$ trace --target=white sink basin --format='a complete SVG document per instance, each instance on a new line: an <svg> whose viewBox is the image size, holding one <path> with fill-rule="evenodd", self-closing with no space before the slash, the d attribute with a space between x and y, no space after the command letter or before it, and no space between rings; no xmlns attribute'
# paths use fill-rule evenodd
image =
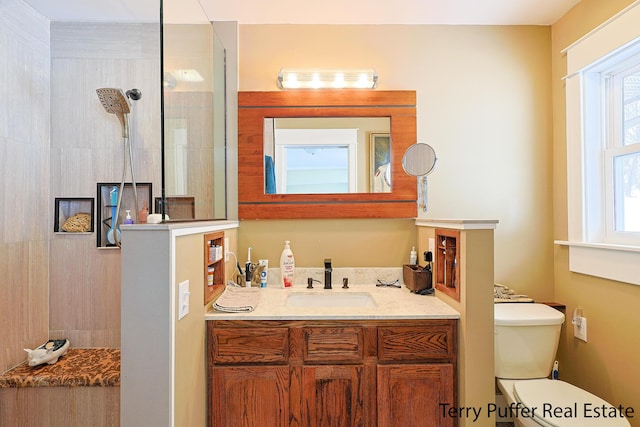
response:
<svg viewBox="0 0 640 427"><path fill-rule="evenodd" d="M317 293L295 292L288 295L285 302L285 306L292 308L333 308L331 307L346 308L352 307L357 308L370 308L378 306L373 297L367 292L353 292L345 293L337 290L326 293Z"/></svg>

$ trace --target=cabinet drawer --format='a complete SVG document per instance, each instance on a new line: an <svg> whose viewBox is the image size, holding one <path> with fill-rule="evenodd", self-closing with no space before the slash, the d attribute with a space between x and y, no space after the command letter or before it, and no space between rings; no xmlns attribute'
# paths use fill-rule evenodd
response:
<svg viewBox="0 0 640 427"><path fill-rule="evenodd" d="M438 325L397 327L378 327L378 360L383 361L427 361L432 360L453 361L455 353L455 328L449 324Z"/></svg>
<svg viewBox="0 0 640 427"><path fill-rule="evenodd" d="M213 363L231 364L236 363L286 363L288 359L288 328L227 328L223 329L214 329L211 333L210 351Z"/></svg>
<svg viewBox="0 0 640 427"><path fill-rule="evenodd" d="M363 328L359 327L342 327L338 328L316 327L308 327L303 329L304 344L303 351L303 358L305 362L320 363L351 362L361 361L363 357Z"/></svg>

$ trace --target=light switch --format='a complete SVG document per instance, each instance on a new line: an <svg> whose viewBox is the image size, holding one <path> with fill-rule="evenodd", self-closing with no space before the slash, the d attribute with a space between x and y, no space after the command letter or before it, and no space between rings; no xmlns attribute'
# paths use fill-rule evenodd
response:
<svg viewBox="0 0 640 427"><path fill-rule="evenodd" d="M187 279L186 281L179 283L178 296L178 320L179 320L186 316L189 312L189 299L190 293L189 282Z"/></svg>

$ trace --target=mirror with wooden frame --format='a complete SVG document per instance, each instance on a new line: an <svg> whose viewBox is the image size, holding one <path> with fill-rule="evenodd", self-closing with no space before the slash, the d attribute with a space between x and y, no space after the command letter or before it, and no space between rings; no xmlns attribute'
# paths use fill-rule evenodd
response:
<svg viewBox="0 0 640 427"><path fill-rule="evenodd" d="M401 162L403 155L409 146L416 143L416 91L334 90L307 90L301 91L261 92L238 92L238 205L239 219L347 218L410 218L416 216L416 179L404 173ZM273 174L273 160L265 150L265 139L269 138L269 124L284 118L389 118L388 149L389 165L384 170L389 188L384 191L375 191L373 185L361 192L324 192L320 194L309 192L296 192L292 194L270 191L270 179L276 179ZM372 170L368 179L372 183L379 168L374 161L375 150L372 144L366 155L370 158L366 166ZM371 138L364 137L374 143L377 133L371 132Z"/></svg>

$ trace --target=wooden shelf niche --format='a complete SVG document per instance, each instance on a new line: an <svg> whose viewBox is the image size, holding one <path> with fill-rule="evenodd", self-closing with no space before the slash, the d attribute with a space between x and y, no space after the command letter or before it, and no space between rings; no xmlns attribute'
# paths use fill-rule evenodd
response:
<svg viewBox="0 0 640 427"><path fill-rule="evenodd" d="M443 292L460 302L460 231L448 229L435 229L436 249L435 264L436 285L436 289Z"/></svg>
<svg viewBox="0 0 640 427"><path fill-rule="evenodd" d="M204 283L204 305L206 305L223 292L225 288L225 266L224 255L225 251L224 244L224 232L221 231L204 234L204 274L205 278Z"/></svg>

